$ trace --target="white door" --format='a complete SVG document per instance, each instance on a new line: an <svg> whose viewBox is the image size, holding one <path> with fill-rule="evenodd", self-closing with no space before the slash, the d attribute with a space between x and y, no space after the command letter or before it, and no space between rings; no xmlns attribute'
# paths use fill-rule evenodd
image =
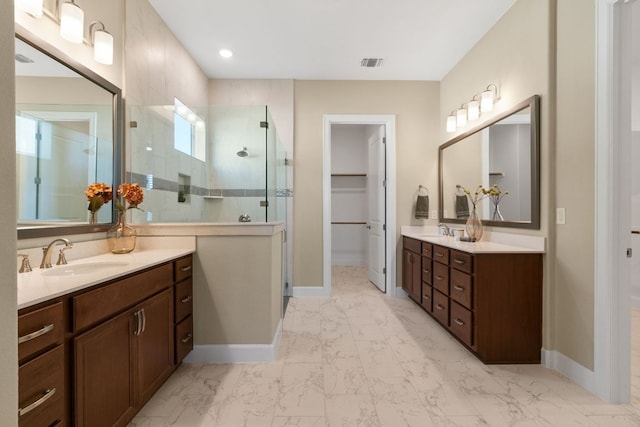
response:
<svg viewBox="0 0 640 427"><path fill-rule="evenodd" d="M385 208L386 202L385 182L386 176L384 135L385 137L385 126L380 126L379 132L368 140L368 226L368 277L382 292L386 292L386 282L385 278L386 266L385 248L386 218Z"/></svg>

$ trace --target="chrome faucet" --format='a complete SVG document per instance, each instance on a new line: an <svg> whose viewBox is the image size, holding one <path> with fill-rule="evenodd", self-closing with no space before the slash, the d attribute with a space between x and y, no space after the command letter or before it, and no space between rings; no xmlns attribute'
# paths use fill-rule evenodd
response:
<svg viewBox="0 0 640 427"><path fill-rule="evenodd" d="M72 243L68 239L64 238L59 238L54 240L46 247L42 247L43 253L43 258L39 268L44 269L52 267L51 260L51 253L53 248L57 242L61 242L65 244L65 249L72 247ZM61 260L59 260L58 264L66 264L66 260L63 255Z"/></svg>
<svg viewBox="0 0 640 427"><path fill-rule="evenodd" d="M439 223L438 225L439 229L442 229L443 231L443 236L452 236L450 228L445 224L443 223Z"/></svg>

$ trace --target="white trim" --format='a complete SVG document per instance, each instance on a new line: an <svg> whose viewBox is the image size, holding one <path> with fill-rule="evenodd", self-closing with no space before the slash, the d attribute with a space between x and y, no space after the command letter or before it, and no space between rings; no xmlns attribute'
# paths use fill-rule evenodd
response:
<svg viewBox="0 0 640 427"><path fill-rule="evenodd" d="M596 201L595 212L594 331L594 394L607 401L615 403L627 403L630 398L630 305L629 264L624 256L625 238L630 229L628 214L630 195L627 176L630 171L623 160L629 148L617 133L620 126L618 110L622 81L615 80L621 71L615 55L624 56L617 51L620 47L620 22L616 21L616 10L627 5L620 3L614 4L609 0L599 0L597 4L596 95L596 151L595 155Z"/></svg>
<svg viewBox="0 0 640 427"><path fill-rule="evenodd" d="M631 299L631 307L634 309L640 309L640 297L634 296L632 296Z"/></svg>
<svg viewBox="0 0 640 427"><path fill-rule="evenodd" d="M396 193L396 142L395 115L359 115L323 115L323 282L324 296L330 295L331 289L331 159L331 124L384 125L386 129L386 243L386 295L395 297L396 291ZM296 290L309 288L294 287L294 296L296 296Z"/></svg>
<svg viewBox="0 0 640 427"><path fill-rule="evenodd" d="M547 350L543 348L541 351L541 364L546 367L558 371L591 393L595 394L595 376L594 372L590 370L559 352L551 350Z"/></svg>
<svg viewBox="0 0 640 427"><path fill-rule="evenodd" d="M282 334L282 319L280 319L272 344L238 344L216 345L195 345L193 351L184 359L183 363L266 363L276 361Z"/></svg>
<svg viewBox="0 0 640 427"><path fill-rule="evenodd" d="M331 292L330 288L314 286L315 287L293 286L292 297L326 297L330 296Z"/></svg>

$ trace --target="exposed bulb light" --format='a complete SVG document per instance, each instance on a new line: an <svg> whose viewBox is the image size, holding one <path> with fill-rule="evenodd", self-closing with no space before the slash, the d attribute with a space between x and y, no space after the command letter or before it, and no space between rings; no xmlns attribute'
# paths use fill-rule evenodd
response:
<svg viewBox="0 0 640 427"><path fill-rule="evenodd" d="M479 118L480 114L480 102L476 99L476 95L472 100L468 102L467 106L467 110L468 120L475 120Z"/></svg>
<svg viewBox="0 0 640 427"><path fill-rule="evenodd" d="M449 133L454 132L456 129L456 117L454 112L453 112L447 117L446 124L446 131Z"/></svg>
<svg viewBox="0 0 640 427"><path fill-rule="evenodd" d="M230 58L233 56L233 52L230 50L226 49L222 49L219 51L219 55L224 58Z"/></svg>
<svg viewBox="0 0 640 427"><path fill-rule="evenodd" d="M17 0L16 5L19 9L25 12L30 14L35 17L41 17L43 14L43 0Z"/></svg>
<svg viewBox="0 0 640 427"><path fill-rule="evenodd" d="M489 112L493 110L494 102L498 100L497 91L497 86L493 84L490 84L485 91L481 92L480 109L483 112Z"/></svg>
<svg viewBox="0 0 640 427"><path fill-rule="evenodd" d="M84 13L81 8L74 3L74 0L70 0L72 1L61 4L60 9L60 34L62 38L70 42L80 44L83 42L84 28Z"/></svg>
<svg viewBox="0 0 640 427"><path fill-rule="evenodd" d="M90 24L89 30L94 49L94 59L98 62L107 65L113 65L113 37L106 29L103 23L99 21L95 21ZM101 25L102 29L93 29L97 25Z"/></svg>
<svg viewBox="0 0 640 427"><path fill-rule="evenodd" d="M466 126L467 122L467 112L463 104L456 112L456 124L458 128L460 128Z"/></svg>

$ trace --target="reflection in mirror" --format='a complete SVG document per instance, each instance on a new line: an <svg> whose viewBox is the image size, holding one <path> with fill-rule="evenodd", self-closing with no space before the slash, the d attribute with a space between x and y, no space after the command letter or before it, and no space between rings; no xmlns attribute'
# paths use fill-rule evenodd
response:
<svg viewBox="0 0 640 427"><path fill-rule="evenodd" d="M16 56L16 158L18 237L22 238L69 233L90 232L108 228L113 220L113 208L111 204L103 206L98 212L98 225L89 225L88 202L84 192L89 184L100 181L112 186L119 180L118 167L114 161L118 152L119 140L117 120L120 90L77 64L63 63L59 52L55 52L57 59L35 48L26 36L17 36L15 40Z"/></svg>
<svg viewBox="0 0 640 427"><path fill-rule="evenodd" d="M440 220L452 222L466 222L471 205L463 190L466 189L473 194L480 184L486 189L492 188L501 192L491 197L486 197L477 206L478 214L485 224L506 227L539 228L538 137L538 97L535 96L504 113L479 129L475 129L460 136L440 147Z"/></svg>

